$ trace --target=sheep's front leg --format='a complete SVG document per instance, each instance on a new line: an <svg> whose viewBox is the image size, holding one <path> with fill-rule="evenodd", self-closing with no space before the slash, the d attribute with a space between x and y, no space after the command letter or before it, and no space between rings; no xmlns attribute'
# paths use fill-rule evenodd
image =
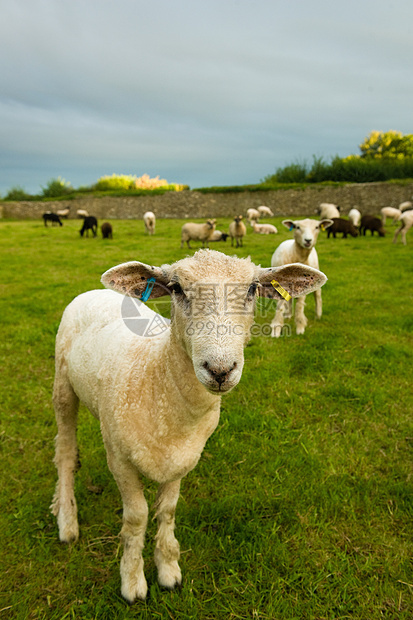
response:
<svg viewBox="0 0 413 620"><path fill-rule="evenodd" d="M182 580L180 568L178 562L180 553L179 544L174 535L175 519L175 512L177 503L179 498L180 484L180 480L160 485L158 492L155 505L158 525L154 558L158 571L158 581L161 586L171 589L180 585Z"/></svg>
<svg viewBox="0 0 413 620"><path fill-rule="evenodd" d="M148 513L147 503L144 496L143 487L136 470L130 463L125 462L115 455L114 451L107 446L108 465L115 479L122 497L123 505L123 525L121 531L121 536L124 546L124 550L120 565L121 585L121 593L127 602L132 603L137 599L146 599L147 585L143 570L144 564L142 553L147 523Z"/></svg>
<svg viewBox="0 0 413 620"><path fill-rule="evenodd" d="M306 326L308 321L304 314L305 302L305 296L301 296L296 299L295 311L295 315L296 331L297 335L304 334Z"/></svg>
<svg viewBox="0 0 413 620"><path fill-rule="evenodd" d="M56 375L54 386L53 397L58 433L56 437L56 446L54 462L58 472L58 479L53 501L50 507L52 512L57 518L60 540L67 543L77 541L79 534L79 529L77 515L77 507L74 492L74 477L79 464L76 437L77 418L79 401L70 384L63 375Z"/></svg>
<svg viewBox="0 0 413 620"><path fill-rule="evenodd" d="M277 301L276 313L271 323L272 331L272 336L279 338L282 334L282 330L284 323L284 316L286 311L288 311L288 302L281 300Z"/></svg>
<svg viewBox="0 0 413 620"><path fill-rule="evenodd" d="M322 301L321 290L319 289L314 292L315 302L315 308L316 318L320 319L322 315Z"/></svg>

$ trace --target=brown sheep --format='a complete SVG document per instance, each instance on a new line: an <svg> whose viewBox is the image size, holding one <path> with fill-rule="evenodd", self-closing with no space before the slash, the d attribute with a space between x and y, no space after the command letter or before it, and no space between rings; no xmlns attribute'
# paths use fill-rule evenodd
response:
<svg viewBox="0 0 413 620"><path fill-rule="evenodd" d="M353 237L358 237L358 232L352 222L343 218L332 218L333 223L327 230L327 236L329 239L331 232L336 239L336 233L340 232L343 233L343 238L347 238L348 233Z"/></svg>
<svg viewBox="0 0 413 620"><path fill-rule="evenodd" d="M381 238L385 236L385 231L382 224L380 218L370 215L363 215L361 219L360 228L360 234L366 235L366 230L370 230L373 236L376 230Z"/></svg>

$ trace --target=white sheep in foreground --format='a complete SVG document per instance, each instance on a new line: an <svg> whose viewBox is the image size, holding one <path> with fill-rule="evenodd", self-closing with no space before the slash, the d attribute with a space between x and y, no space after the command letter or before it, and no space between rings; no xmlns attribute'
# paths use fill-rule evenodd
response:
<svg viewBox="0 0 413 620"><path fill-rule="evenodd" d="M210 219L203 223L186 223L182 226L181 233L181 250L185 242L187 243L187 247L191 248L189 241L192 240L201 241L204 247L209 244L210 239L215 231L216 223L216 219Z"/></svg>
<svg viewBox="0 0 413 620"><path fill-rule="evenodd" d="M319 221L309 219L302 220L285 220L281 223L290 230L294 230L294 238L282 242L274 252L271 261L271 266L276 267L290 263L299 263L319 269L318 257L315 246L320 230L327 228L333 224L331 218ZM292 300L283 299L278 302L275 316L271 324L273 337L278 337L282 335L284 319L292 317ZM295 309L296 334L304 334L308 321L304 314L305 300L306 294L297 298ZM321 290L314 290L316 318L322 318L322 305Z"/></svg>
<svg viewBox="0 0 413 620"><path fill-rule="evenodd" d="M144 213L143 218L144 223L146 232L150 235L153 235L155 232L156 218L154 213L150 211L148 211Z"/></svg>
<svg viewBox="0 0 413 620"><path fill-rule="evenodd" d="M383 207L381 210L382 222L383 228L386 224L387 217L392 218L394 224L396 224L399 219L402 212L399 209L391 207Z"/></svg>
<svg viewBox="0 0 413 620"><path fill-rule="evenodd" d="M251 223L253 221L258 221L260 218L260 213L257 209L253 208L249 208L247 211L247 218L250 222Z"/></svg>
<svg viewBox="0 0 413 620"><path fill-rule="evenodd" d="M274 214L269 207L263 205L258 207L258 211L260 215L260 216L265 217L265 216L269 217L273 217L274 215Z"/></svg>
<svg viewBox="0 0 413 620"><path fill-rule="evenodd" d="M229 234L231 238L231 245L232 247L235 239L237 248L243 246L243 237L246 235L247 231L246 227L242 220L244 216L240 215L236 216L229 226Z"/></svg>
<svg viewBox="0 0 413 620"><path fill-rule="evenodd" d="M404 212L408 210L412 210L413 208L413 203L410 201L407 201L400 203L398 209L402 212Z"/></svg>
<svg viewBox="0 0 413 620"><path fill-rule="evenodd" d="M89 216L89 212L86 210L82 209L78 209L76 212L77 217L80 218L85 218Z"/></svg>
<svg viewBox="0 0 413 620"><path fill-rule="evenodd" d="M361 213L358 209L354 207L349 211L348 218L352 223L354 227L358 228L360 224L361 218Z"/></svg>
<svg viewBox="0 0 413 620"><path fill-rule="evenodd" d="M196 466L206 442L218 424L221 396L235 387L241 378L244 362L243 350L250 336L256 295L277 298L281 297L270 282L275 279L291 296L302 296L322 286L327 279L320 271L299 264L273 268L260 268L247 259L240 259L209 250L200 251L173 264L156 267L137 262L129 262L112 268L102 275L103 285L114 290L95 290L78 296L65 310L56 339L56 371L53 397L58 429L55 460L58 478L52 509L57 518L60 540L65 543L77 540L79 531L74 485L74 476L78 462L76 438L77 411L80 399L99 420L109 467L117 483L123 502L123 524L121 532L124 548L120 566L122 595L129 602L147 597L147 585L143 569L142 553L148 514L141 475L160 484L155 504L158 529L155 539L155 562L161 587L173 588L181 583L179 544L174 535L176 505L179 497L181 478ZM122 305L126 295L141 298L151 278L156 279L151 294L155 298L170 292L172 308L171 325L154 338L139 336L129 330L122 318ZM146 306L139 304L140 316L152 319L157 315Z"/></svg>
<svg viewBox="0 0 413 620"><path fill-rule="evenodd" d="M277 228L273 225L269 224L258 224L254 221L251 222L251 223L254 233L267 235L270 234L277 234L278 232Z"/></svg>
<svg viewBox="0 0 413 620"><path fill-rule="evenodd" d="M332 203L320 203L319 207L316 209L316 213L318 213L321 220L324 219L331 219L340 217L340 207Z"/></svg>
<svg viewBox="0 0 413 620"><path fill-rule="evenodd" d="M413 210L407 210L401 214L399 219L400 227L396 231L393 239L393 243L397 242L398 235L401 233L402 244L406 245L406 235L408 231L413 225Z"/></svg>

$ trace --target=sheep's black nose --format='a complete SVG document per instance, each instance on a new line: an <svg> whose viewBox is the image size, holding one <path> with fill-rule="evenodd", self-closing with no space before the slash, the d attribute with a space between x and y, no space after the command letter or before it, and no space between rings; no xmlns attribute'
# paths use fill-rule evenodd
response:
<svg viewBox="0 0 413 620"><path fill-rule="evenodd" d="M210 366L208 362L204 362L203 366L209 373L219 386L220 386L226 381L230 374L236 367L237 363L234 361L233 365L228 368L224 368L221 366L214 368Z"/></svg>

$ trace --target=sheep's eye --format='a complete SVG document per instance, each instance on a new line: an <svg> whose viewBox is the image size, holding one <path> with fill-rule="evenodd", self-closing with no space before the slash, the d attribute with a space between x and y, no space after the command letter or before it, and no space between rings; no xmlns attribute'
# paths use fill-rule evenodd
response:
<svg viewBox="0 0 413 620"><path fill-rule="evenodd" d="M298 230L300 230L300 226L297 225L296 228Z"/></svg>
<svg viewBox="0 0 413 620"><path fill-rule="evenodd" d="M178 282L176 282L171 286L171 290L177 295L183 295L184 293L182 288Z"/></svg>
<svg viewBox="0 0 413 620"><path fill-rule="evenodd" d="M255 282L251 284L248 290L248 297L253 298L255 294L259 283Z"/></svg>

